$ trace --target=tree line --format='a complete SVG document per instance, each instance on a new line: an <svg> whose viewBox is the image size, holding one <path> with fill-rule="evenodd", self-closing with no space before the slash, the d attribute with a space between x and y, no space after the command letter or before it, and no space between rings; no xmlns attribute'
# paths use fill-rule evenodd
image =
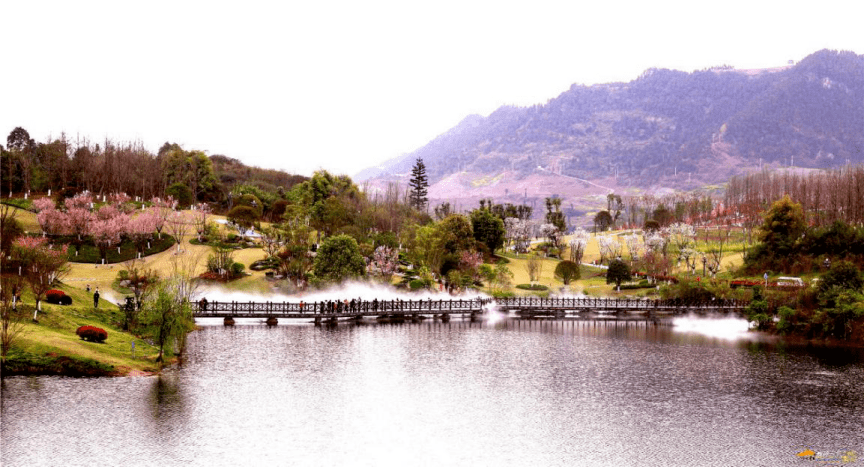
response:
<svg viewBox="0 0 864 467"><path fill-rule="evenodd" d="M6 146L0 145L0 188L5 196L10 197L17 193L46 192L68 189L74 193L85 191L101 196L113 193L123 193L144 199L156 197L163 198L170 193L177 197L191 197L186 206L198 202L226 203L229 194L238 186L247 185L266 192L276 192L279 188L288 189L308 178L276 170L245 166L240 161L221 155L209 156L202 150L187 150L174 143L165 143L155 155L138 142L123 143L106 139L100 142L78 137L72 138L63 133L58 137L42 142L35 141L23 127L15 127L6 138Z"/></svg>

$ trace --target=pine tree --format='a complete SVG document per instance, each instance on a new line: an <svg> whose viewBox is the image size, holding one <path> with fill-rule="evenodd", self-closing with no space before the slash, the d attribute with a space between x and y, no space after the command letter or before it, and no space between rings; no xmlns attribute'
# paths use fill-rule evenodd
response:
<svg viewBox="0 0 864 467"><path fill-rule="evenodd" d="M411 189L409 200L411 207L421 210L425 210L428 200L427 194L428 192L428 179L427 179L425 166L422 159L418 158L412 170L412 177L409 181L409 185Z"/></svg>

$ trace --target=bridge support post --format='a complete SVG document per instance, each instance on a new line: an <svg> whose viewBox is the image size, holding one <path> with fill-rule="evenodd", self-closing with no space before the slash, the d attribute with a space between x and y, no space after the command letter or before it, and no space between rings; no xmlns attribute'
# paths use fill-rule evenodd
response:
<svg viewBox="0 0 864 467"><path fill-rule="evenodd" d="M450 321L450 315L447 313L443 313L441 316L441 321L446 323Z"/></svg>
<svg viewBox="0 0 864 467"><path fill-rule="evenodd" d="M266 321L266 324L269 326L274 326L278 324L278 319L275 317L270 316Z"/></svg>
<svg viewBox="0 0 864 467"><path fill-rule="evenodd" d="M235 321L233 317L225 317L223 321L223 325L226 326L231 326L235 325Z"/></svg>
<svg viewBox="0 0 864 467"><path fill-rule="evenodd" d="M314 321L314 323L316 326L320 326L321 324L322 319L320 315L319 316L315 316Z"/></svg>

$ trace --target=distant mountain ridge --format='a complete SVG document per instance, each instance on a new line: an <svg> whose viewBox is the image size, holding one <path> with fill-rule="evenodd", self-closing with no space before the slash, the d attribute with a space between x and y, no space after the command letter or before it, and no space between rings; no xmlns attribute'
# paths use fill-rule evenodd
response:
<svg viewBox="0 0 864 467"><path fill-rule="evenodd" d="M550 186L548 190L539 187L535 196L551 195L576 198L598 192L566 192L574 180L591 181L612 191L623 187L647 189L684 189L725 182L731 175L766 165L823 168L864 161L864 57L854 53L821 50L788 67L760 70L736 70L723 67L689 73L664 69L650 69L631 82L588 86L576 85L544 104L525 108L503 106L487 117L472 115L416 151L357 174L356 180L402 180L418 157L423 159L431 182L430 198L444 199L498 196L515 201L529 196L525 182Z"/></svg>

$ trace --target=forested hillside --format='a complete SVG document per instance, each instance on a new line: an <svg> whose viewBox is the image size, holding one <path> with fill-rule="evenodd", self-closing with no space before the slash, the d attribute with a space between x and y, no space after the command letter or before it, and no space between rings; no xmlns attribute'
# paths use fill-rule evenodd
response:
<svg viewBox="0 0 864 467"><path fill-rule="evenodd" d="M615 179L618 186L692 188L705 184L722 182L745 169L767 165L823 168L864 161L864 57L853 53L823 50L787 67L763 70L736 70L725 66L691 73L661 69L649 69L633 82L586 86L576 85L545 104L527 108L502 107L487 117L471 116L417 151L358 174L358 178L391 178L397 174L406 174L416 158L423 158L432 184L461 171L476 177L502 175L511 182L541 172L590 180Z"/></svg>

